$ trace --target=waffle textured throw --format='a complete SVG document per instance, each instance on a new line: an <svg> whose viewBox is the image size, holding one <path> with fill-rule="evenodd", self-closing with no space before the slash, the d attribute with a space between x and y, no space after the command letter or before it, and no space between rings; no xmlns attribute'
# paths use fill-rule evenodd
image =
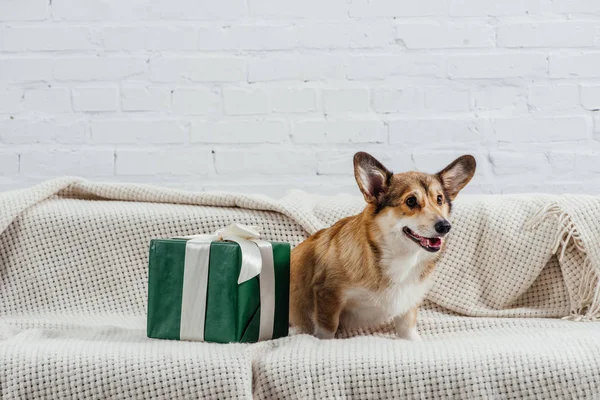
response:
<svg viewBox="0 0 600 400"><path fill-rule="evenodd" d="M589 196L522 195L516 196L458 196L452 215L453 230L434 276L435 283L423 307L418 327L425 341L416 343L395 339L389 324L356 332L339 332L341 340L321 341L303 334L263 343L224 345L154 340L145 338L148 242L153 238L209 233L235 222L261 227L265 240L288 241L294 246L314 232L361 210L364 204L359 196L319 197L296 191L279 200L255 195L196 193L132 184L100 184L74 178L61 178L29 189L0 193L0 398L369 398L582 398L600 394L600 323L592 322L600 317L600 198Z"/></svg>

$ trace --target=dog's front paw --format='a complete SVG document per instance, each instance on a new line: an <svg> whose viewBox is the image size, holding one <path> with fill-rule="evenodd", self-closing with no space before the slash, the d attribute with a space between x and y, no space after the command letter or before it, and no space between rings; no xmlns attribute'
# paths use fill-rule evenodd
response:
<svg viewBox="0 0 600 400"><path fill-rule="evenodd" d="M332 339L336 336L334 331L330 331L324 328L317 325L314 329L313 333L313 337L314 336L320 339Z"/></svg>
<svg viewBox="0 0 600 400"><path fill-rule="evenodd" d="M412 328L412 329L402 332L397 332L397 336L401 339L403 339L413 341L422 341L422 339L418 332L417 332L416 328Z"/></svg>

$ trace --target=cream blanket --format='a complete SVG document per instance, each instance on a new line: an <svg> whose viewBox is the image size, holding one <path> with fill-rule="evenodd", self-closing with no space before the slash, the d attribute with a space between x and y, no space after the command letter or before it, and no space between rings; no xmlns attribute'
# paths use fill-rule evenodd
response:
<svg viewBox="0 0 600 400"><path fill-rule="evenodd" d="M3 398L116 398L267 397L278 398L371 397L474 398L496 396L575 398L600 391L600 324L556 320L504 318L509 317L566 317L589 320L599 317L598 281L600 261L597 245L600 237L600 199L586 196L463 196L454 205L452 234L435 276L435 283L418 324L426 342L416 344L393 339L389 326L373 327L366 332L341 332L343 338L363 333L378 335L335 341L320 341L304 335L253 345L220 345L152 340L144 338L148 242L151 238L211 232L234 221L261 226L266 239L288 241L295 245L312 233L344 216L359 212L363 205L361 198L348 196L320 197L294 191L279 201L259 196L183 192L141 185L99 184L68 178L47 182L31 189L0 194L0 390Z"/></svg>

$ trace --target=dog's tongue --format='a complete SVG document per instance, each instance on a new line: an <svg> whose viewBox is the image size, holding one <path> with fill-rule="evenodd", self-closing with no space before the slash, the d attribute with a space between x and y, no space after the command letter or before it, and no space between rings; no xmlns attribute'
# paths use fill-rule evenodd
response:
<svg viewBox="0 0 600 400"><path fill-rule="evenodd" d="M441 239L439 238L429 238L421 237L421 238L420 242L422 246L432 248L439 248L441 245Z"/></svg>

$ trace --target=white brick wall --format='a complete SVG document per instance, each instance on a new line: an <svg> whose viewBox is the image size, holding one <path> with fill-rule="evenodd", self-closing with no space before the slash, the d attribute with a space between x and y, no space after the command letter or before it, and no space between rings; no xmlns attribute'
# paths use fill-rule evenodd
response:
<svg viewBox="0 0 600 400"><path fill-rule="evenodd" d="M544 192L600 193L600 3L596 0L327 0L251 0L126 2L115 0L0 0L0 190L18 188L60 175L81 175L96 180L144 182L198 190L234 190L279 195L293 186L321 193L358 192L352 177L352 154L359 150L370 151L395 171L418 169L434 172L460 154L470 153L478 157L479 173L468 190L473 193Z"/></svg>

